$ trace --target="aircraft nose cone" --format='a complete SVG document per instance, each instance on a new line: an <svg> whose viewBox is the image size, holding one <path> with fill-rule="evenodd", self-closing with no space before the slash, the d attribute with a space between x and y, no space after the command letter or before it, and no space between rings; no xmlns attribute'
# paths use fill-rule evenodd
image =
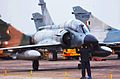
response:
<svg viewBox="0 0 120 79"><path fill-rule="evenodd" d="M86 35L84 39L84 44L98 44L98 40L92 35Z"/></svg>

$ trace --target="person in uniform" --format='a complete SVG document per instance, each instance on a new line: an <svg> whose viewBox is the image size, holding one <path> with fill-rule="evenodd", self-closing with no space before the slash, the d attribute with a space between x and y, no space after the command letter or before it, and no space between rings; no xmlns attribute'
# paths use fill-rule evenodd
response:
<svg viewBox="0 0 120 79"><path fill-rule="evenodd" d="M82 71L82 75L81 79L87 79L85 78L89 79L92 79L91 74L90 60L90 54L91 50L90 46L86 45L84 45L80 47L82 48L77 52L80 53L81 57L81 61ZM86 76L86 72L84 71L87 69L88 78Z"/></svg>

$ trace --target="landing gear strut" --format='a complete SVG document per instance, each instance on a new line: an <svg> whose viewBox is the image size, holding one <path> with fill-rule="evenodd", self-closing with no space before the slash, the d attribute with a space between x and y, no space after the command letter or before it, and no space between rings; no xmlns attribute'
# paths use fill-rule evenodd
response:
<svg viewBox="0 0 120 79"><path fill-rule="evenodd" d="M118 59L120 59L120 54L118 54Z"/></svg>
<svg viewBox="0 0 120 79"><path fill-rule="evenodd" d="M51 52L53 53L53 60L56 61L57 59L57 52L55 51Z"/></svg>
<svg viewBox="0 0 120 79"><path fill-rule="evenodd" d="M32 66L34 71L38 71L39 65L39 60L33 60Z"/></svg>
<svg viewBox="0 0 120 79"><path fill-rule="evenodd" d="M57 55L57 51L53 50L51 50L51 55L50 60L53 61L57 61L57 57L58 59Z"/></svg>

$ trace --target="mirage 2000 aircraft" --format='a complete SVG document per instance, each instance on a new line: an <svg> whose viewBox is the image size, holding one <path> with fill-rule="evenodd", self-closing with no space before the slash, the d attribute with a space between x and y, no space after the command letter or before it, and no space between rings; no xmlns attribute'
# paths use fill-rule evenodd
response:
<svg viewBox="0 0 120 79"><path fill-rule="evenodd" d="M42 5L41 10L42 8L42 16L41 13L39 17L35 17L38 16L38 13L33 14L33 19L35 22L37 30L37 32L33 35L31 37L30 45L24 45L11 47L5 48L0 48L0 50L6 50L4 51L13 50L17 51L15 52L14 52L17 59L28 60L34 61L33 62L33 70L38 70L39 64L39 60L41 56L41 53L37 50L40 49L46 49L50 51L60 51L64 48L78 48L82 46L83 44L88 45L90 44L94 46L96 48L93 50L97 50L99 52L103 51L106 52L111 53L111 51L112 50L108 49L107 50L102 48L98 45L98 40L91 34L85 24L80 21L75 19L76 20L71 20L67 21L64 23L59 25L55 25L51 19L48 12L46 8L46 4L43 0L39 0L40 2L39 6L40 5Z"/></svg>
<svg viewBox="0 0 120 79"><path fill-rule="evenodd" d="M120 30L112 27L108 25L101 21L91 14L91 12L86 11L86 10L79 6L75 6L74 8L73 6L73 12L74 10L73 14L75 14L75 18L81 21L85 24L86 24L86 25L91 33L92 34L96 37L101 45L110 47L111 49L115 51L116 54L118 54L118 58L120 58Z"/></svg>
<svg viewBox="0 0 120 79"><path fill-rule="evenodd" d="M39 4L41 6L42 15L40 13L37 12L37 13L34 13L32 14L33 16L32 20L34 20L35 23L35 26L36 26L36 30L39 30L40 28L44 28L40 26L53 25L55 23L52 20L50 16L50 15L47 9L47 10L46 3L44 2L44 0L39 0L40 1L40 4ZM95 50L95 52L92 53L92 56L97 56L97 57L105 57L109 55L112 53L108 52L107 50L111 50L112 51L109 47L106 47L106 46L102 46L98 48L98 46L96 46L94 48L98 50ZM58 58L56 57L57 55L53 55L53 57ZM56 53L53 53L53 54L56 54ZM86 25L87 26L87 25ZM91 31L90 31L91 32ZM93 34L94 35L94 34ZM96 47L97 47L97 48ZM105 50L106 50L106 51ZM54 58L53 59L54 59Z"/></svg>

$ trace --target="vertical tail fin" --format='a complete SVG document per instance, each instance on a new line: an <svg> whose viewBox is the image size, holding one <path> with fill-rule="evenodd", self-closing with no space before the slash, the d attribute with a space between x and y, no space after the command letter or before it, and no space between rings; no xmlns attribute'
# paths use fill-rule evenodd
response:
<svg viewBox="0 0 120 79"><path fill-rule="evenodd" d="M39 0L40 3L39 4L41 7L42 14L44 23L46 24L44 25L53 25L54 23L52 20L52 19L47 9L46 4L44 1L45 0Z"/></svg>
<svg viewBox="0 0 120 79"><path fill-rule="evenodd" d="M32 21L33 19L36 27L36 30L39 31L39 27L44 26L45 26L45 24L43 20L43 16L39 13L33 13L32 16L33 16Z"/></svg>
<svg viewBox="0 0 120 79"><path fill-rule="evenodd" d="M15 46L24 45L30 44L30 38L31 40L30 36L25 35L25 34L14 28L12 25L8 24L2 20L0 18L0 47L11 47Z"/></svg>
<svg viewBox="0 0 120 79"><path fill-rule="evenodd" d="M33 18L31 19L34 20L37 32L39 29L39 27L49 25L53 25L54 23L52 20L52 19L47 9L46 4L44 1L45 0L39 0L40 3L38 5L42 6L41 7L42 14L38 13L37 12L32 14Z"/></svg>
<svg viewBox="0 0 120 79"><path fill-rule="evenodd" d="M87 25L90 31L92 30L96 31L94 30L103 30L111 28L111 27L107 25L103 22L101 21L91 14L91 12L86 11L86 10L79 6L75 6L74 8L73 6L73 13L75 16L75 18L81 21L86 24L86 27Z"/></svg>

